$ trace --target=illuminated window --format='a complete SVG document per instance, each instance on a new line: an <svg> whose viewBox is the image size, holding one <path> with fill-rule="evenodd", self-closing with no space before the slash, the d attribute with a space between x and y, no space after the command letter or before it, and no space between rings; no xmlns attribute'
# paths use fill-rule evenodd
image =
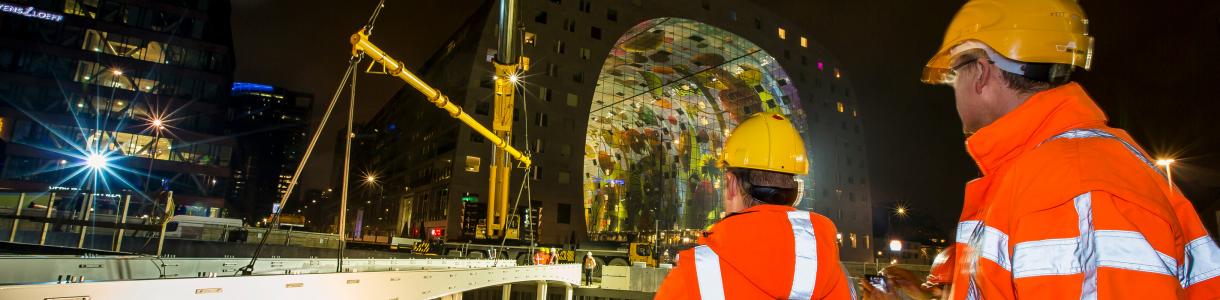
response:
<svg viewBox="0 0 1220 300"><path fill-rule="evenodd" d="M851 247L853 248L857 248L858 243L857 242L857 236L855 233L851 233L850 235Z"/></svg>
<svg viewBox="0 0 1220 300"><path fill-rule="evenodd" d="M840 69L834 68L834 75L836 79L841 78L841 74L839 70Z"/></svg>
<svg viewBox="0 0 1220 300"><path fill-rule="evenodd" d="M578 105L579 99L577 95L570 93L567 94L566 103L569 107L570 106L574 107Z"/></svg>
<svg viewBox="0 0 1220 300"><path fill-rule="evenodd" d="M808 42L807 38L803 37L800 38L800 43L801 47L807 48L808 46Z"/></svg>
<svg viewBox="0 0 1220 300"><path fill-rule="evenodd" d="M558 54L564 54L566 48L564 42L560 40L557 40L555 46L554 51Z"/></svg>
<svg viewBox="0 0 1220 300"><path fill-rule="evenodd" d="M535 34L530 32L526 32L524 36L524 44L528 46L532 46L534 45L536 40L536 36Z"/></svg>
<svg viewBox="0 0 1220 300"><path fill-rule="evenodd" d="M591 55L590 49L586 48L580 48L579 51L579 57L582 59L586 60L590 59Z"/></svg>
<svg viewBox="0 0 1220 300"><path fill-rule="evenodd" d="M465 163L465 171L470 172L479 172L481 164L481 158L476 156L466 156Z"/></svg>
<svg viewBox="0 0 1220 300"><path fill-rule="evenodd" d="M841 113L843 113L845 110L844 104L841 102L837 102L837 111Z"/></svg>
<svg viewBox="0 0 1220 300"><path fill-rule="evenodd" d="M778 28L778 37L781 39L786 39L786 33L785 29L781 28Z"/></svg>
<svg viewBox="0 0 1220 300"><path fill-rule="evenodd" d="M96 17L96 13L98 6L98 0L66 0L64 6L64 12L75 15L84 16L92 19Z"/></svg>

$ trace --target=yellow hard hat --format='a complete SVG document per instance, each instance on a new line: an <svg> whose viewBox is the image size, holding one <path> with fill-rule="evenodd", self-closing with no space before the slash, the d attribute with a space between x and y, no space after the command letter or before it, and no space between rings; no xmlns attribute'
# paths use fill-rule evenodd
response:
<svg viewBox="0 0 1220 300"><path fill-rule="evenodd" d="M967 42L978 42L990 48L983 48L991 56L997 54L1003 57L990 57L992 61L1002 62L1006 60L1016 61L1017 70L1006 68L1004 64L998 64L1000 69L1033 78L1043 77L1047 74L1027 74L1027 64L1060 64L1089 69L1091 64L1093 39L1087 32L1088 21L1082 9L1075 0L971 0L964 5L954 18L946 31L943 43L938 51L927 63L921 80L926 83L944 83L951 79L951 60ZM1031 70L1030 73L1039 73L1050 70Z"/></svg>
<svg viewBox="0 0 1220 300"><path fill-rule="evenodd" d="M724 167L754 169L801 175L807 174L808 166L803 140L795 128L786 117L780 114L772 113L759 113L749 117L735 128L724 144L722 162Z"/></svg>

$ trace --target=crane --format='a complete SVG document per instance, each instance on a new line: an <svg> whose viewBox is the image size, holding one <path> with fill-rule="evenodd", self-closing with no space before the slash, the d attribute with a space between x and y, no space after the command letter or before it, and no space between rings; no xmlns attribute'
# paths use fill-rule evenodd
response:
<svg viewBox="0 0 1220 300"><path fill-rule="evenodd" d="M440 91L429 85L405 67L402 62L390 56L372 42L366 28L363 28L351 36L352 52L353 56L366 55L384 66L386 73L402 80L423 94L427 100L487 139L495 148L490 164L489 172L487 216L487 236L492 238L501 237L505 232L508 213L509 180L512 169L512 159L517 159L526 170L531 167L532 161L529 156L511 145L512 135L512 125L515 102L516 86L522 72L527 71L529 59L519 54L521 37L516 27L518 13L516 0L501 0L499 4L499 20L497 29L498 49L493 64L495 72L494 81L494 108L491 130L474 119Z"/></svg>

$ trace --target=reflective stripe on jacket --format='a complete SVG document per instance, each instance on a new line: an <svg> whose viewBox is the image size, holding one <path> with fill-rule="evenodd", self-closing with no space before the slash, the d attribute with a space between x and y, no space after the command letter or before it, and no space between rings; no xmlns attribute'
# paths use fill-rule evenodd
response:
<svg viewBox="0 0 1220 300"><path fill-rule="evenodd" d="M701 245L679 253L679 265L669 274L656 295L658 299L852 299L849 283L840 265L837 246L834 239L836 229L828 219L818 214L777 205L759 205L727 217L716 224L698 240Z"/></svg>
<svg viewBox="0 0 1220 300"><path fill-rule="evenodd" d="M957 230L957 262L951 299L1217 299L1220 295L1220 251L1206 232L1191 203L1180 192L1173 190L1146 153L1122 130L1106 127L1104 115L1079 85L1072 83L1034 95L1019 107L967 139L967 148L984 175L967 185L965 206Z"/></svg>

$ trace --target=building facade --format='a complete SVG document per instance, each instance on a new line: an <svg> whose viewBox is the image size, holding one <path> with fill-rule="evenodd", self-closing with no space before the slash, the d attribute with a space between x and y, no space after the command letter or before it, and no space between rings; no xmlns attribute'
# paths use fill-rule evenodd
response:
<svg viewBox="0 0 1220 300"><path fill-rule="evenodd" d="M172 190L181 214L223 216L224 196L230 185L230 160L235 142L226 136L227 96L234 68L228 1L208 0L168 1L79 0L11 0L0 3L0 116L3 166L0 172L0 187L12 190L94 190L104 194L131 193L146 201Z"/></svg>
<svg viewBox="0 0 1220 300"><path fill-rule="evenodd" d="M308 142L307 131L313 99L313 95L257 83L235 82L231 90L231 106L232 112L230 127L237 144L232 163L233 186L228 196L230 208L239 215L248 219L258 218L272 213L272 206L278 202L288 190L292 177L303 155ZM293 194L294 198L301 198L299 186ZM289 207L301 208L295 204Z"/></svg>
<svg viewBox="0 0 1220 300"><path fill-rule="evenodd" d="M526 0L520 2L520 21L524 26L523 54L530 58L531 68L523 75L514 114L514 146L531 151L535 166L528 179L517 169L510 183L514 198L523 181L530 183L527 195L515 200L523 225L532 221L523 212L535 208L539 242L556 244L585 241L659 241L660 245L680 248L725 214L720 203L723 174L715 163L726 135L747 115L765 111L787 114L804 137L811 164L811 174L801 177L802 197L798 207L823 214L836 222L845 260L871 260L871 203L860 112L848 77L831 52L797 26L750 2L733 0L663 1ZM379 169L388 199L398 199L399 232L404 236L470 239L460 225L469 223L464 203L485 202L491 144L429 103L409 87L399 92L364 128L371 137L363 164ZM419 71L423 78L446 93L476 119L490 125L492 108L492 65L496 44L494 4L486 4Z"/></svg>

